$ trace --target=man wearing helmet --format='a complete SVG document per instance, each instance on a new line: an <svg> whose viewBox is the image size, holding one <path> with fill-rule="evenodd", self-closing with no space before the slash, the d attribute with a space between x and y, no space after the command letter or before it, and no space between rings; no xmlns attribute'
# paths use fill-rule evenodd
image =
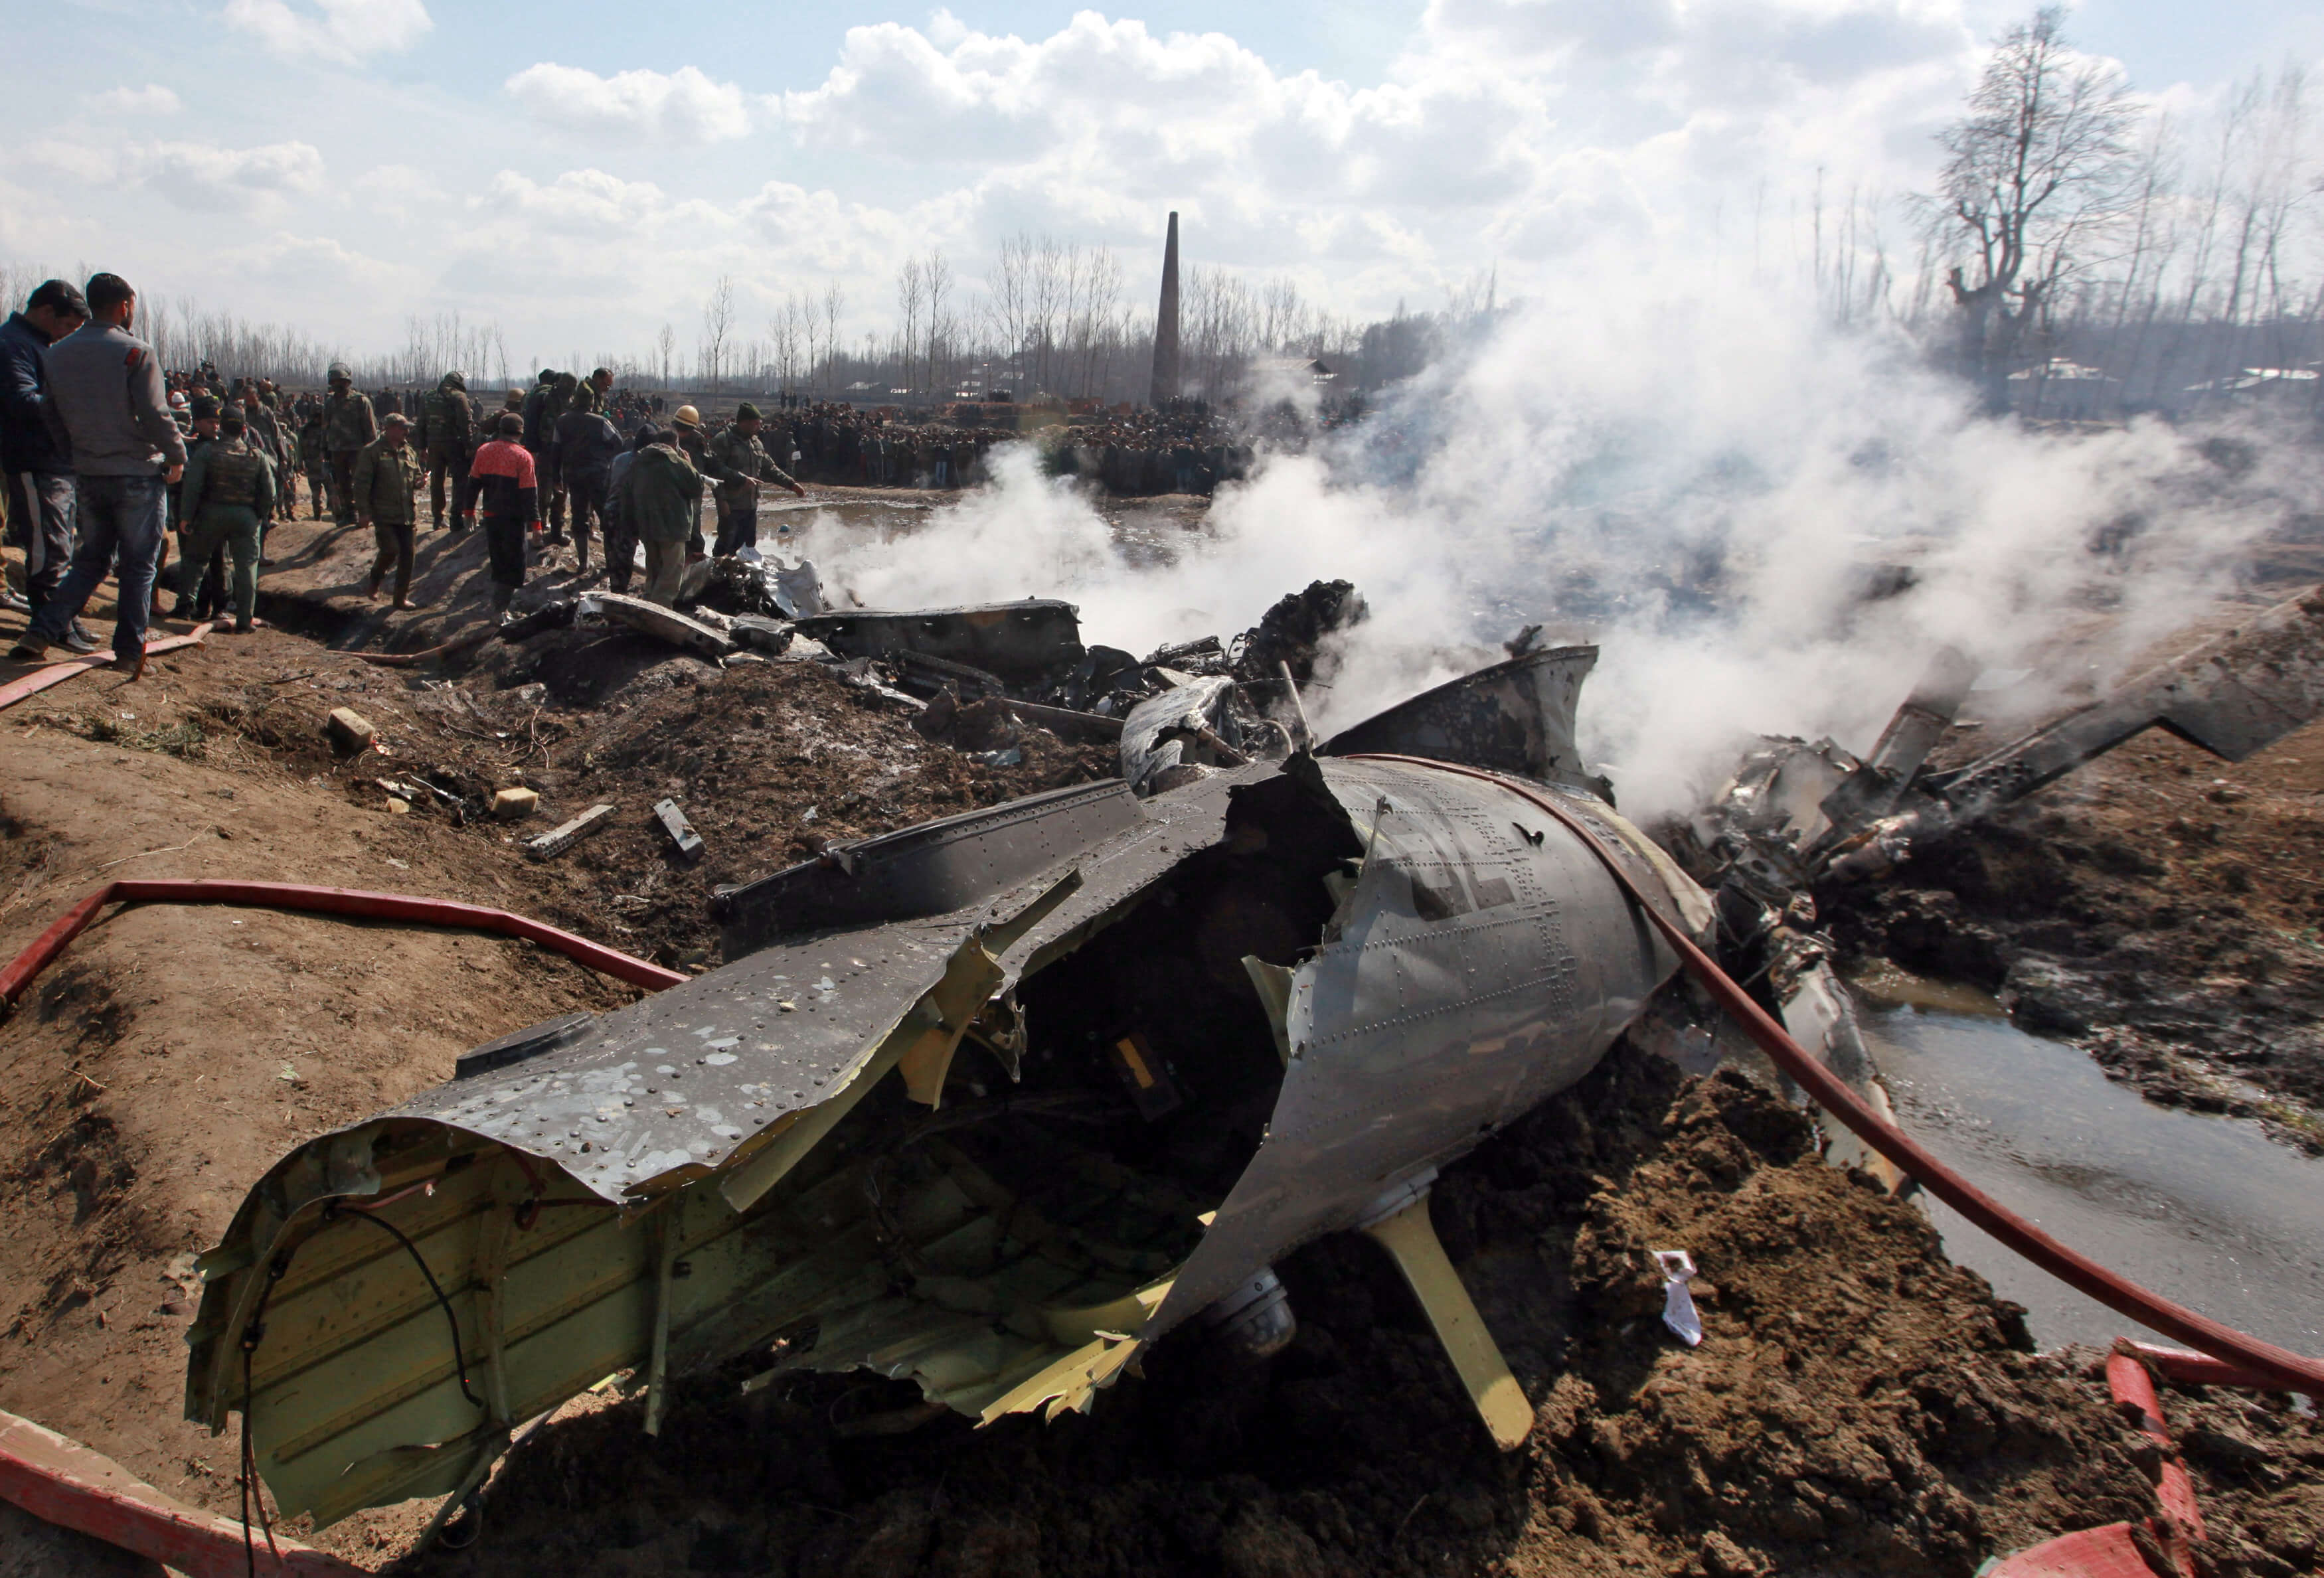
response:
<svg viewBox="0 0 2324 1578"><path fill-rule="evenodd" d="M424 457L429 476L431 528L445 526L447 478L451 480L455 519L467 513L466 475L474 425L464 374L456 370L446 373L435 390L425 395L412 443Z"/></svg>
<svg viewBox="0 0 2324 1578"><path fill-rule="evenodd" d="M357 455L378 437L378 425L369 399L353 389L351 369L344 363L333 362L327 370L329 392L324 402L324 435L332 484L334 521L342 526L355 523L355 516L353 491L353 466Z"/></svg>

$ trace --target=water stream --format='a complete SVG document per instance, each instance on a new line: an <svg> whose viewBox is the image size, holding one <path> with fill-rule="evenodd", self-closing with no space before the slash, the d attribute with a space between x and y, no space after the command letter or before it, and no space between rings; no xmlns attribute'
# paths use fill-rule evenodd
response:
<svg viewBox="0 0 2324 1578"><path fill-rule="evenodd" d="M1862 1008L1862 1030L1890 1088L1901 1123L1939 1156L1995 1197L2065 1242L2154 1291L2256 1336L2301 1352L2324 1354L2324 1164L2269 1140L2254 1122L2159 1107L2110 1081L2080 1048L2027 1034L1974 994L1949 989L1934 1007L1876 996ZM2119 1334L2163 1340L2031 1266L1939 1203L1924 1201L1954 1260L1984 1274L1998 1294L2027 1306L2031 1331L2044 1349L2070 1342L2102 1345Z"/></svg>

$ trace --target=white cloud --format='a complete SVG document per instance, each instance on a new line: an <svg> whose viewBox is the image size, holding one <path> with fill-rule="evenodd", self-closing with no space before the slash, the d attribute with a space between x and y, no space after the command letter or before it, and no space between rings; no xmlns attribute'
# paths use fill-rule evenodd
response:
<svg viewBox="0 0 2324 1578"><path fill-rule="evenodd" d="M979 33L941 12L922 30L894 23L853 28L823 82L770 101L810 151L869 155L924 174L948 165L977 200L982 235L1024 226L1073 235L1146 235L1167 207L1180 208L1211 261L1279 269L1325 263L1343 282L1368 271L1397 291L1473 268L1480 249L1544 262L1612 228L1644 239L1688 214L1706 216L1738 182L1823 167L1833 182L1889 189L1918 170L1932 120L1952 107L1971 39L1953 0L1435 0L1386 80L1366 86L1279 69L1225 33L1167 33L1087 11L1038 40Z"/></svg>
<svg viewBox="0 0 2324 1578"><path fill-rule="evenodd" d="M236 149L194 142L170 142L142 146L131 154L132 168L144 183L185 207L246 209L276 199L316 194L324 185L325 163L318 148L300 141Z"/></svg>
<svg viewBox="0 0 2324 1578"><path fill-rule="evenodd" d="M35 143L24 152L27 162L85 189L136 188L156 192L182 208L193 210L251 213L277 208L293 198L313 196L323 189L326 164L318 148L300 141L236 149L210 143L180 140L103 147L54 141Z"/></svg>
<svg viewBox="0 0 2324 1578"><path fill-rule="evenodd" d="M263 283L272 289L314 295L340 295L357 291L375 291L410 283L399 267L351 249L334 238L277 231L261 241L220 252L212 262L233 271L236 276Z"/></svg>
<svg viewBox="0 0 2324 1578"><path fill-rule="evenodd" d="M698 144L741 138L751 131L751 116L741 88L715 81L691 65L671 73L636 69L604 78L583 69L542 62L510 77L505 88L538 119L556 129L581 129L594 134L658 137L682 143Z"/></svg>
<svg viewBox="0 0 2324 1578"><path fill-rule="evenodd" d="M165 86L148 84L142 88L119 87L91 96L88 101L94 108L106 113L126 115L174 115L183 107L178 94Z"/></svg>
<svg viewBox="0 0 2324 1578"><path fill-rule="evenodd" d="M969 35L971 29L947 8L940 7L931 14L926 30L927 36L941 49L949 50Z"/></svg>
<svg viewBox="0 0 2324 1578"><path fill-rule="evenodd" d="M660 188L650 182L631 182L594 168L566 172L546 186L512 171L503 170L491 183L485 195L471 204L481 211L522 218L558 234L604 240L636 236L643 227L667 220L673 206Z"/></svg>
<svg viewBox="0 0 2324 1578"><path fill-rule="evenodd" d="M421 210L443 204L447 195L425 171L409 163L382 163L356 178L350 188L356 198L372 213L404 221L413 220Z"/></svg>
<svg viewBox="0 0 2324 1578"><path fill-rule="evenodd" d="M368 55L401 51L419 42L435 25L421 0L228 0L222 15L229 25L254 35L269 51L289 59L307 58L335 64L352 64Z"/></svg>
<svg viewBox="0 0 2324 1578"><path fill-rule="evenodd" d="M1314 302L1355 317L1442 304L1442 289L1499 264L1504 298L1554 288L1565 263L1600 242L1644 257L1723 235L1729 255L1766 214L1770 246L1821 170L1827 192L1895 192L1927 180L1933 126L1955 112L1979 51L1961 0L1434 0L1411 8L1401 55L1363 78L1285 69L1226 32L1180 32L1088 10L1028 37L983 31L923 1L920 21L853 27L834 56L802 60L696 34L693 64L602 72L557 61L503 30L477 34L475 64L505 92L447 99L442 83L352 82L314 132L255 131L278 93L225 106L187 142L137 141L125 120L59 134L86 144L0 147L0 174L44 191L43 206L124 223L151 194L233 218L180 227L188 248L230 249L269 232L328 238L432 280L430 303L495 310L562 345L577 337L647 337L663 316L690 321L707 282L724 272L761 297L841 284L856 331L882 326L902 256L942 247L969 309L998 236L1023 230L1116 249L1127 300L1148 298L1164 212L1182 212L1188 261L1293 277ZM226 42L313 61L354 61L426 40L432 24L421 0L216 0L198 9L238 29ZM73 110L161 110L161 89L120 85L117 65L79 67L50 125L76 125ZM296 309L337 323L353 308L319 298Z"/></svg>

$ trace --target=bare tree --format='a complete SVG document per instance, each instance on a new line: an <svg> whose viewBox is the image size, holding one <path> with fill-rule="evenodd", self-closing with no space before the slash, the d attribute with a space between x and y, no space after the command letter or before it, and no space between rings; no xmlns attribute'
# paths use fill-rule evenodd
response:
<svg viewBox="0 0 2324 1578"><path fill-rule="evenodd" d="M673 373L673 363L676 337L672 326L666 321L660 328L656 343L660 369L660 386L665 389L670 387Z"/></svg>
<svg viewBox="0 0 2324 1578"><path fill-rule="evenodd" d="M1939 136L1948 155L1940 194L1928 204L1956 259L1947 269L1947 282L1959 312L1962 371L1980 386L1991 409L2006 409L2007 360L2019 331L2064 276L2082 261L2085 244L2116 215L2130 160L2126 138L2136 114L2120 73L2110 64L2080 56L2064 42L2062 8L2047 5L2002 35L1968 102L1969 113Z"/></svg>
<svg viewBox="0 0 2324 1578"><path fill-rule="evenodd" d="M722 274L715 284L703 309L705 375L713 392L716 392L720 387L730 336L733 328L735 309L733 282L730 275Z"/></svg>
<svg viewBox="0 0 2324 1578"><path fill-rule="evenodd" d="M908 258L898 272L897 288L899 310L898 353L902 383L908 392L915 383L913 365L914 350L918 341L921 317L925 302L925 289L920 263L917 258Z"/></svg>
<svg viewBox="0 0 2324 1578"><path fill-rule="evenodd" d="M797 292L787 293L781 308L769 319L779 391L785 393L794 392L800 380L803 316Z"/></svg>
<svg viewBox="0 0 2324 1578"><path fill-rule="evenodd" d="M948 354L954 330L949 302L953 283L951 268L942 251L932 249L922 262L921 270L927 301L927 325L925 348L926 382L933 395L945 393L945 385L950 380L938 372Z"/></svg>
<svg viewBox="0 0 2324 1578"><path fill-rule="evenodd" d="M834 392L840 374L838 330L840 319L844 310L845 297L842 287L835 281L826 285L821 302L824 343L826 364L825 387L827 392Z"/></svg>

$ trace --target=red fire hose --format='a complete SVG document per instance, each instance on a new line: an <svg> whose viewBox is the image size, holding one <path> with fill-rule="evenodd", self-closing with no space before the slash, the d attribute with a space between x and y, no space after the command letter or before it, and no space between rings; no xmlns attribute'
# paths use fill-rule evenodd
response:
<svg viewBox="0 0 2324 1578"><path fill-rule="evenodd" d="M0 969L0 1013L11 1009L37 975L111 903L170 902L266 908L481 930L529 939L600 973L650 990L662 990L689 978L565 931L513 913L444 900L306 885L230 880L124 880L114 881L74 904L14 959Z"/></svg>
<svg viewBox="0 0 2324 1578"><path fill-rule="evenodd" d="M15 678L0 685L0 710L4 710L31 696L90 669L112 664L114 653L100 652L33 668ZM213 626L207 623L197 625L189 635L150 640L144 643L144 653L149 657L201 642Z"/></svg>
<svg viewBox="0 0 2324 1578"><path fill-rule="evenodd" d="M1554 817L1577 834L1621 888L1640 906L1692 973L1774 1062L1818 1103L1870 1146L1994 1238L2065 1283L2118 1313L2183 1342L2270 1388L2324 1398L2324 1362L2297 1355L2222 1324L2132 1283L2061 1242L1990 1198L1909 1137L1867 1108L1846 1085L1802 1047L1674 922L1651 905L1637 883L1572 812L1526 786L1493 773L1435 761L1390 754L1367 754L1351 759L1387 761L1466 776L1499 785Z"/></svg>

